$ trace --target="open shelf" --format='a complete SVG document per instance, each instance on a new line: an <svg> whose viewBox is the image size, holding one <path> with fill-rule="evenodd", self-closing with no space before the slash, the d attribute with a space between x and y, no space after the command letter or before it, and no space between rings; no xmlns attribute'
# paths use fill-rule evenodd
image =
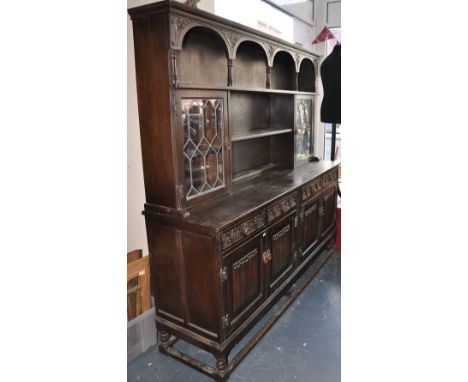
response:
<svg viewBox="0 0 468 382"><path fill-rule="evenodd" d="M177 86L178 89L189 89L212 90L226 90L234 92L254 92L263 93L280 94L303 95L314 95L318 94L314 92L299 91L287 90L276 89L256 88L250 88L248 87L244 88L232 86L220 86L200 85L196 85L185 83L178 83Z"/></svg>
<svg viewBox="0 0 468 382"><path fill-rule="evenodd" d="M238 134L232 135L231 139L233 142L238 141L249 139L259 138L269 136L280 134L288 133L292 133L292 129L256 129L251 132L240 134Z"/></svg>
<svg viewBox="0 0 468 382"><path fill-rule="evenodd" d="M188 32L184 38L183 47L178 61L179 65L179 77L182 82L194 85L201 84L208 84L212 86L222 86L226 85L228 69L226 63L228 55L225 44L221 37L215 32L207 28L201 27L195 27Z"/></svg>

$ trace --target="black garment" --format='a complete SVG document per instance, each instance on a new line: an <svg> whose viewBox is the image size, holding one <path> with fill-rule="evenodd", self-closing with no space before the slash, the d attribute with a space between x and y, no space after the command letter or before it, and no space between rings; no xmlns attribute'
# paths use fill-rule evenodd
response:
<svg viewBox="0 0 468 382"><path fill-rule="evenodd" d="M322 63L320 71L324 91L324 95L321 106L321 121L325 123L334 123L341 124L341 45L335 45L335 46L332 52Z"/></svg>

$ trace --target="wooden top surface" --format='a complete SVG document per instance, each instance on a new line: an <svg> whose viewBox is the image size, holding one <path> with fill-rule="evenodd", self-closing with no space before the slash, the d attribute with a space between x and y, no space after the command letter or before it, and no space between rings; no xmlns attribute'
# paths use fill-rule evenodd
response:
<svg viewBox="0 0 468 382"><path fill-rule="evenodd" d="M339 165L341 161L320 161L314 162L306 163L293 169L273 169L255 177L249 178L234 184L231 193L221 197L212 203L203 206L190 209L190 216L183 220L188 222L218 229L264 206L274 200L288 193Z"/></svg>

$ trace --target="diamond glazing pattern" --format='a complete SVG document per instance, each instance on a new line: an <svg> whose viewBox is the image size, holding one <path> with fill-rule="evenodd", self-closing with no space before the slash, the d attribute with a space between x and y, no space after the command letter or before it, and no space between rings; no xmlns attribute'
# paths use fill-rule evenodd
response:
<svg viewBox="0 0 468 382"><path fill-rule="evenodd" d="M181 99L181 105L182 115L181 115L184 134L184 143L183 147L185 174L185 187L187 200L198 195L220 188L224 185L223 140L223 114L222 99L202 99Z"/></svg>

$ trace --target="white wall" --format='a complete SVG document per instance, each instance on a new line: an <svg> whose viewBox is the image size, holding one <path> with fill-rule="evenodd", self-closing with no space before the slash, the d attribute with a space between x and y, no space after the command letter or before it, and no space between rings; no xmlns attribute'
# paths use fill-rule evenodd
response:
<svg viewBox="0 0 468 382"><path fill-rule="evenodd" d="M135 67L133 37L132 24L129 16L127 24L127 251L138 249L143 249L144 256L148 254L148 250L144 217L141 213L144 206L145 198L141 146L140 141L136 86Z"/></svg>

